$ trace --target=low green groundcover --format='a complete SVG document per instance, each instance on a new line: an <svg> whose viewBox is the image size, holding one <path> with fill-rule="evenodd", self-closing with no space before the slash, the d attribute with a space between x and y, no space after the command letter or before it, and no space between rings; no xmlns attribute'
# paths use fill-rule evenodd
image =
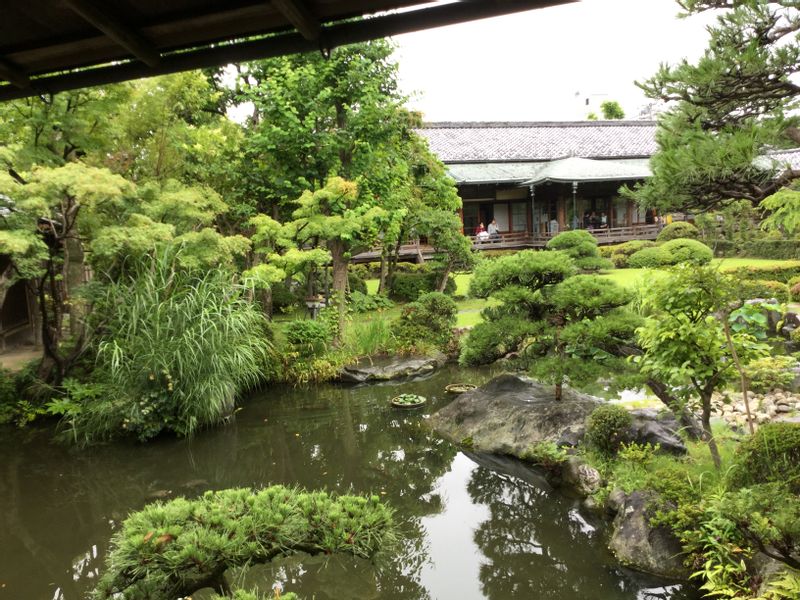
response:
<svg viewBox="0 0 800 600"><path fill-rule="evenodd" d="M205 586L224 591L223 574L227 568L266 561L300 551L311 554L344 552L369 559L393 540L393 510L380 503L380 497L334 496L324 492L308 492L276 485L257 491L243 488L207 492L195 501L179 498L166 502L156 502L129 516L112 539L104 573L92 595L94 599L123 597L127 600L184 597Z"/></svg>

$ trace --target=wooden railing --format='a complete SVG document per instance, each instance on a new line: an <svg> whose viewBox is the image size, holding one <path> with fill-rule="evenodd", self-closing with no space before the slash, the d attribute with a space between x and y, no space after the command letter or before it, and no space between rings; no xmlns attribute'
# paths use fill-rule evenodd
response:
<svg viewBox="0 0 800 600"><path fill-rule="evenodd" d="M521 248L542 248L556 233L509 232L493 237L466 236L471 240L473 248L477 250L508 249ZM657 224L587 230L597 238L599 244L603 245L620 243L636 239L651 240L656 238L662 226ZM402 244L399 255L405 260L414 260L430 258L433 253L433 248L427 244L416 240L410 243ZM363 262L380 259L380 250L377 246L371 251L360 253L354 257L354 262Z"/></svg>

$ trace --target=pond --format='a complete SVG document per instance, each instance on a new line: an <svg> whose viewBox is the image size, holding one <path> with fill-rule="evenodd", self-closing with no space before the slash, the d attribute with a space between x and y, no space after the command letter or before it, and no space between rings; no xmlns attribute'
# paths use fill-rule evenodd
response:
<svg viewBox="0 0 800 600"><path fill-rule="evenodd" d="M395 549L376 565L343 560L288 561L260 572L268 591L274 580L307 599L378 598L389 600L517 598L632 600L697 598L695 591L621 568L605 548L606 526L580 510L578 502L550 489L534 472L515 461L466 454L426 429L425 417L453 399L443 388L450 382L482 383L490 373L449 367L422 381L354 387L324 385L313 387L271 386L248 399L232 424L201 433L191 440L161 439L146 445L117 444L78 452L50 442L50 430L2 430L0 454L0 599L76 600L85 596L101 569L110 536L123 517L154 499L198 495L204 490L277 483L355 493L378 493L397 510L400 537ZM424 407L411 410L392 408L388 400L402 391L424 395L430 400Z"/></svg>

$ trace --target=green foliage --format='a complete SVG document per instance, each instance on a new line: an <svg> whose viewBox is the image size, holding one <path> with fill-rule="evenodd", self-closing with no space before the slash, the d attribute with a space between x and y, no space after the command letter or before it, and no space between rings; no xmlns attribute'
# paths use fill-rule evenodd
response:
<svg viewBox="0 0 800 600"><path fill-rule="evenodd" d="M738 282L738 290L737 294L740 298L745 300L754 299L775 299L781 302L787 302L790 297L790 292L789 288L786 284L779 281L745 279Z"/></svg>
<svg viewBox="0 0 800 600"><path fill-rule="evenodd" d="M761 224L766 230L777 230L794 236L800 233L800 191L788 188L783 188L763 200L759 206L768 213Z"/></svg>
<svg viewBox="0 0 800 600"><path fill-rule="evenodd" d="M680 222L674 222L665 226L659 233L656 241L660 243L680 238L689 239L698 239L700 232L694 225L685 221Z"/></svg>
<svg viewBox="0 0 800 600"><path fill-rule="evenodd" d="M389 309L393 307L394 303L388 298L382 295L368 295L359 291L355 291L350 293L349 306L354 313L367 313Z"/></svg>
<svg viewBox="0 0 800 600"><path fill-rule="evenodd" d="M416 347L428 343L442 349L449 345L452 339L458 308L455 302L449 297L442 293L436 292L430 292L419 297L417 301L409 303L403 307L401 315L392 325L392 331L401 344L407 347Z"/></svg>
<svg viewBox="0 0 800 600"><path fill-rule="evenodd" d="M731 488L735 489L757 484L774 482L786 484L796 494L800 494L800 424L776 422L762 425L755 433L744 440L737 450L735 458L736 467L731 472Z"/></svg>
<svg viewBox="0 0 800 600"><path fill-rule="evenodd" d="M285 325L283 330L287 341L295 352L299 353L301 357L305 357L318 356L326 351L332 340L332 333L328 324L321 320L312 320L304 319L291 321Z"/></svg>
<svg viewBox="0 0 800 600"><path fill-rule="evenodd" d="M221 270L212 270L198 276L177 267L174 257L168 255L140 261L131 280L107 284L103 297L98 300L94 317L99 338L95 381L103 385L104 391L84 400L74 418L65 422L70 438L77 443L92 443L128 433L144 441L165 430L188 436L200 428L218 423L232 413L236 394L262 380L268 367L269 341L267 323L254 305L243 298L246 290L234 283L230 275Z"/></svg>
<svg viewBox="0 0 800 600"><path fill-rule="evenodd" d="M587 423L586 438L590 444L604 454L613 455L620 449L620 445L627 440L628 430L632 424L632 416L628 410L618 405L610 404L602 404L593 410L589 416Z"/></svg>
<svg viewBox="0 0 800 600"><path fill-rule="evenodd" d="M657 135L658 151L651 161L653 176L633 194L644 206L670 210L707 209L741 199L756 203L785 183L786 165L770 158L759 158L766 148L785 147L792 143L786 131L797 124L791 116L797 104L797 89L791 83L800 63L800 46L797 42L798 6L791 0L772 2L721 2L714 0L688 0L680 3L688 15L718 8L715 22L709 28L709 44L703 55L693 64L685 60L674 66L663 65L649 81L639 84L651 99L668 102L671 107L660 119Z"/></svg>
<svg viewBox="0 0 800 600"><path fill-rule="evenodd" d="M17 388L14 376L9 370L0 368L0 425L8 424L14 420L16 412L16 406L18 399Z"/></svg>
<svg viewBox="0 0 800 600"><path fill-rule="evenodd" d="M586 271L594 271L612 266L610 262L602 258L599 253L596 238L590 233L584 230L575 230L560 233L547 242L547 249L560 251L569 256L578 269Z"/></svg>
<svg viewBox="0 0 800 600"><path fill-rule="evenodd" d="M184 597L203 587L216 586L226 568L261 562L298 551L314 554L341 552L369 559L393 541L393 512L380 503L379 497L335 496L322 492L306 492L279 486L273 486L258 491L236 489L208 492L196 500L180 498L163 503L153 503L128 516L113 537L105 568L91 597L95 599L111 598L121 594L128 600Z"/></svg>
<svg viewBox="0 0 800 600"><path fill-rule="evenodd" d="M558 471L568 457L567 451L563 448L558 446L552 441L542 441L534 444L528 447L521 455L521 459L525 461L533 464L548 471Z"/></svg>
<svg viewBox="0 0 800 600"><path fill-rule="evenodd" d="M796 570L790 570L769 582L767 590L764 595L758 598L758 600L790 600L800 597L800 573Z"/></svg>
<svg viewBox="0 0 800 600"><path fill-rule="evenodd" d="M403 302L414 301L422 294L435 291L439 277L439 274L428 268L424 268L419 270L410 272L399 272L394 275L389 292L390 298L396 301ZM449 276L444 293L451 295L455 292L456 287L454 278Z"/></svg>
<svg viewBox="0 0 800 600"><path fill-rule="evenodd" d="M601 254L606 258L610 258L616 268L629 268L628 263L630 256L643 249L655 247L657 243L647 240L632 240L621 244L602 247L600 248Z"/></svg>
<svg viewBox="0 0 800 600"><path fill-rule="evenodd" d="M772 482L733 490L721 498L719 511L734 523L740 535L755 548L768 548L771 556L795 568L800 568L800 499L797 494L798 488L791 490L785 482Z"/></svg>
<svg viewBox="0 0 800 600"><path fill-rule="evenodd" d="M606 100L601 103L600 108L604 119L609 120L620 120L625 118L625 113L618 101L612 100Z"/></svg>
<svg viewBox="0 0 800 600"><path fill-rule="evenodd" d="M792 278L800 276L800 261L792 261L783 264L765 265L751 265L743 267L727 268L722 269L725 273L737 280L763 280L778 281L784 283L788 283Z"/></svg>
<svg viewBox="0 0 800 600"><path fill-rule="evenodd" d="M271 284L273 309L277 311L288 311L300 305L302 298L301 294L294 291L291 286L287 285L282 282Z"/></svg>
<svg viewBox="0 0 800 600"><path fill-rule="evenodd" d="M777 355L765 357L752 361L744 367L751 390L758 393L765 393L773 389L788 390L796 377L793 369L798 363L793 357Z"/></svg>
<svg viewBox="0 0 800 600"><path fill-rule="evenodd" d="M642 249L629 257L628 266L632 268L652 268L664 266L670 266L685 263L700 265L708 264L713 259L713 252L704 244L696 240L678 238L666 242L656 247Z"/></svg>
<svg viewBox="0 0 800 600"><path fill-rule="evenodd" d="M484 320L473 327L464 339L459 357L459 364L466 366L475 366L489 364L519 349L523 341L540 329L537 325L517 316L496 316L495 311L485 311Z"/></svg>
<svg viewBox="0 0 800 600"><path fill-rule="evenodd" d="M473 277L470 283L470 295L475 297L484 298L508 286L517 286L533 290L537 290L547 285L558 283L575 273L575 267L567 254L560 252L540 252L532 250L526 250L514 254L500 257L496 259L480 263L475 269Z"/></svg>

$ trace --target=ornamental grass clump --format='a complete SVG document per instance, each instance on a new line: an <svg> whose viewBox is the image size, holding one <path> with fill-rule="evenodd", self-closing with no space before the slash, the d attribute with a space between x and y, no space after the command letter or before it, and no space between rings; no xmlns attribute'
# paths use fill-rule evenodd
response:
<svg viewBox="0 0 800 600"><path fill-rule="evenodd" d="M223 573L228 568L266 562L274 558L298 552L313 554L341 552L368 559L393 542L393 511L381 503L378 496L336 496L323 492L308 492L276 485L256 491L244 488L207 492L195 501L182 498L148 505L128 517L113 537L104 572L91 596L94 600L123 597L127 600L185 597L206 586L224 591Z"/></svg>
<svg viewBox="0 0 800 600"><path fill-rule="evenodd" d="M218 423L232 413L236 396L261 381L269 367L270 344L268 324L254 304L246 300L244 288L234 282L229 274L217 269L199 273L182 269L170 255L147 259L136 266L130 279L108 284L96 305L97 365L91 382L80 393L71 396L75 403L66 426L71 438L80 444L105 440L128 433L143 441L169 430L186 437L202 427Z"/></svg>

